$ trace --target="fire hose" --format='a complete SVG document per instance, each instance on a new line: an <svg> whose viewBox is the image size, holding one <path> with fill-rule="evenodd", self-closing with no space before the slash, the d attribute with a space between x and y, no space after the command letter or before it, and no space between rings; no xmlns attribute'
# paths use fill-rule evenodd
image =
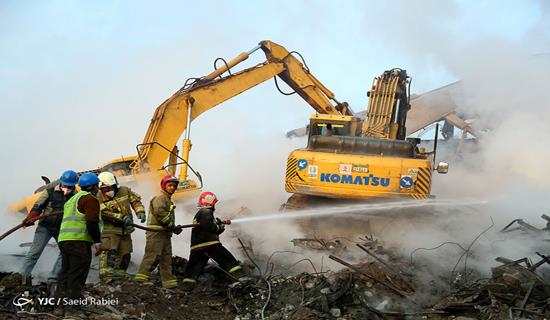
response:
<svg viewBox="0 0 550 320"><path fill-rule="evenodd" d="M199 226L199 224L193 224L177 225L173 227L173 229L168 229L152 228L132 223L128 225L136 228L147 231L170 231L174 229L179 229L191 228ZM217 223L227 225L231 224L230 220L221 221L221 220Z"/></svg>
<svg viewBox="0 0 550 320"><path fill-rule="evenodd" d="M0 241L2 240L9 235L23 227L32 225L34 222L47 218L47 217L55 215L57 213L49 213L40 216L36 218L26 222L23 222L17 225L6 232L0 236Z"/></svg>
<svg viewBox="0 0 550 320"><path fill-rule="evenodd" d="M198 226L198 224L177 225L172 229L168 229L162 228L163 229L157 228L152 228L132 223L127 226L131 226L135 228L147 231L156 231L154 232L163 231L171 231L174 229L179 229L190 228ZM99 256L99 255L104 252L109 250L108 249L101 247L95 252L95 256Z"/></svg>
<svg viewBox="0 0 550 320"><path fill-rule="evenodd" d="M27 226L34 224L34 222L39 221L51 216L56 215L56 213L47 213L49 214L44 214L36 218L29 221L24 221L10 229L0 236L0 241L21 228ZM152 228L132 223L129 225L135 228L147 231L172 231L168 229L164 229ZM176 225L173 229L181 229L197 227L200 224L188 224L184 225ZM230 222L223 221L222 224L230 224Z"/></svg>
<svg viewBox="0 0 550 320"><path fill-rule="evenodd" d="M44 214L40 216L35 219L25 222L23 222L17 225L10 229L0 236L0 241L2 240L11 234L20 229L23 227L32 225L33 222L39 221L51 216L55 215L57 213L47 213L49 214ZM157 229L144 226L135 224L131 224L133 227L147 231L163 231L168 229ZM190 228L198 226L198 224L188 224L186 225L179 225L175 226L175 228L182 229L186 228Z"/></svg>
<svg viewBox="0 0 550 320"><path fill-rule="evenodd" d="M171 231L168 229L162 229L152 228L136 224L132 223L128 225L136 228L147 231ZM192 228L197 226L200 224L188 224L184 225L177 225L173 228L175 229L177 229Z"/></svg>

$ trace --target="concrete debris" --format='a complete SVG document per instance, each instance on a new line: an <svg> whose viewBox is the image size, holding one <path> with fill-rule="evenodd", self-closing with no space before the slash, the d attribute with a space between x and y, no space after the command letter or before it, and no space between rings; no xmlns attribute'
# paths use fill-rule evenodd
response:
<svg viewBox="0 0 550 320"><path fill-rule="evenodd" d="M329 240L318 238L298 238L290 240L294 246L313 250L322 251L326 251L334 253L344 252L347 248L341 240L337 239L333 239Z"/></svg>
<svg viewBox="0 0 550 320"><path fill-rule="evenodd" d="M528 223L522 219L518 218L513 220L508 224L501 230L502 233L517 232L519 231L523 233L530 234L540 235L550 230L550 216L542 213L541 217L546 223L545 227L539 228Z"/></svg>
<svg viewBox="0 0 550 320"><path fill-rule="evenodd" d="M550 284L539 272L550 260L550 256L537 252L539 259L533 262L527 258L514 260L501 256L495 260L500 264L490 270L488 278L467 268L451 274L429 269L420 257L413 258L404 256L396 249L386 248L382 242L370 236L355 242L356 246L346 246L339 256L327 248L327 255L345 267L338 271L316 270L311 261L312 272L277 272L286 269L273 255L263 258L255 255L252 247L241 243L250 260L250 269L255 271L235 282L214 265L207 267L194 290L188 291L183 286L168 290L162 288L157 273L152 274L153 284L146 285L127 279L116 280L108 284L87 284L85 297L117 302L113 305L87 306L72 311L78 317L88 319L181 319L183 314L190 319L229 319L234 320L277 319L371 319L375 320L412 319L544 319L550 317ZM34 286L24 285L19 274L1 273L0 278L0 319L31 319L52 318L53 306L40 304L38 298L52 296L51 288L43 283ZM173 272L181 279L187 260L180 257L173 257ZM346 253L353 247L363 253L364 257L353 260ZM33 302L23 306L13 304L22 298ZM330 242L326 240L313 239L317 244ZM320 250L316 247L307 247L314 253ZM310 239L302 239L306 245Z"/></svg>
<svg viewBox="0 0 550 320"><path fill-rule="evenodd" d="M453 314L458 314L476 316L482 319L516 319L520 318L531 319L542 319L550 317L550 288L549 283L536 274L530 264L523 265L519 263L529 261L525 258L517 261L510 260L503 264L492 269L492 277L488 279L482 279L470 282L465 286L458 288L450 295L435 305L434 309ZM504 261L501 257L496 261ZM545 256L542 261L546 261Z"/></svg>

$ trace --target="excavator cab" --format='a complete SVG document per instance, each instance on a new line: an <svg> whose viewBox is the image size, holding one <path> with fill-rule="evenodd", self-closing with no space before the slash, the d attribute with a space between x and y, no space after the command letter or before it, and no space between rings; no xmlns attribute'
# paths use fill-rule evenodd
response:
<svg viewBox="0 0 550 320"><path fill-rule="evenodd" d="M309 132L308 141L311 137L318 136L353 136L357 135L357 131L361 126L360 122L361 120L355 117L342 115L318 114L311 115L309 126Z"/></svg>
<svg viewBox="0 0 550 320"><path fill-rule="evenodd" d="M142 159L142 148L143 144L137 145L137 156L127 156L115 159L101 166L95 171L99 172L108 171L113 173L122 184L129 184L138 183L147 179L151 179L155 181L159 180L167 174L175 175L180 177L180 183L173 197L176 201L189 197L195 197L199 192L202 187L202 176L189 165L187 161L179 156L177 145L171 150L164 148L169 154L167 163L163 166L159 168L154 172L147 163L139 160ZM135 169L137 163L141 165L142 171L136 172ZM194 176L195 180L187 176L188 169ZM155 183L153 187L156 188L159 186ZM144 169L147 168L148 172Z"/></svg>
<svg viewBox="0 0 550 320"><path fill-rule="evenodd" d="M123 177L131 174L131 165L136 158L136 156L128 156L115 159L101 166L98 170L100 172L109 171L107 172L112 172L115 176L119 177Z"/></svg>

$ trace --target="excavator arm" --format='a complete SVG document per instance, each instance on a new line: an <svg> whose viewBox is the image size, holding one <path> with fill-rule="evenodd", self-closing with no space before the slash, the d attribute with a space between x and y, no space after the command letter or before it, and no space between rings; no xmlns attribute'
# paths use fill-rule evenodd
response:
<svg viewBox="0 0 550 320"><path fill-rule="evenodd" d="M375 78L371 89L368 93L369 99L369 103L365 119L363 123L362 134L366 136L384 139L393 139L404 140L406 136L406 129L405 125L406 121L407 113L410 108L409 99L410 97L408 87L410 80L405 70L399 69L393 69L385 72L380 76Z"/></svg>
<svg viewBox="0 0 550 320"><path fill-rule="evenodd" d="M116 169L123 172L119 176L129 175L127 162L131 161L130 168L136 178L145 173L164 175L166 171L175 174L177 165L183 164L179 173L180 181L191 182L182 188L196 189L194 184L187 179L188 159L191 146L189 131L191 122L203 113L217 106L227 100L257 85L278 76L320 114L353 114L345 102L341 103L336 100L334 94L313 76L305 64L301 62L290 52L283 47L270 41L263 41L251 51L242 53L211 73L201 78L191 79L178 91L156 108L142 143L137 146L137 155L114 160L98 169L100 171ZM255 66L236 72L230 69L249 58L252 53L261 49L266 54L266 61ZM32 207L37 195L31 195L10 206L11 211L23 211ZM184 131L186 134L183 140L181 156L178 151L177 143ZM168 158L168 165L164 164Z"/></svg>
<svg viewBox="0 0 550 320"><path fill-rule="evenodd" d="M229 99L269 79L284 69L282 64L271 63L256 66L252 68L246 69L229 77L214 81L186 90L179 91L159 106L156 110L151 121L150 125L139 152L139 156L133 166L134 173L161 168L170 154L169 150L173 149L181 135L187 128L190 122L202 114ZM183 159L187 160L184 154Z"/></svg>
<svg viewBox="0 0 550 320"><path fill-rule="evenodd" d="M138 148L138 156L132 165L133 172L137 173L162 169L165 162L171 155L181 135L186 131L186 135L183 141L182 159L187 162L191 144L189 138L189 126L192 121L203 113L217 106L227 100L247 90L276 76L280 78L307 102L317 113L353 115L346 102L341 103L336 100L333 93L311 74L308 68L283 47L270 41L262 41L259 45L249 52L244 52L210 74L195 80L192 84L186 85L165 101L156 109L142 144ZM222 77L225 72L248 58L252 53L261 48L267 57L266 61L250 68ZM180 172L180 179L187 179L187 166L184 166Z"/></svg>
<svg viewBox="0 0 550 320"><path fill-rule="evenodd" d="M351 116L354 114L346 102L341 103L335 99L335 95L314 76L310 72L306 65L301 63L291 54L298 52L289 52L283 47L271 41L263 41L259 43L266 56L268 61L273 62L283 62L286 67L284 71L277 75L284 81L310 105L315 109L317 113L324 114L334 114ZM332 101L337 105L332 105Z"/></svg>

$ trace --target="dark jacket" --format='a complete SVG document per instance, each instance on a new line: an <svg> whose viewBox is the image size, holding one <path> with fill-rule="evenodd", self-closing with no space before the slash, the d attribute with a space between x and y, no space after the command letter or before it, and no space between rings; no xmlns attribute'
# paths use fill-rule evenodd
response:
<svg viewBox="0 0 550 320"><path fill-rule="evenodd" d="M91 194L87 194L80 198L77 204L77 208L81 213L85 215L86 224L87 230L91 237L94 243L100 243L101 241L100 218L100 202L95 196Z"/></svg>
<svg viewBox="0 0 550 320"><path fill-rule="evenodd" d="M72 192L65 196L58 186L54 187L42 191L32 208L31 211L40 214L56 213L54 215L43 219L38 224L45 227L54 234L58 235L63 216L64 203L76 193Z"/></svg>
<svg viewBox="0 0 550 320"><path fill-rule="evenodd" d="M193 223L199 225L193 228L191 234L191 250L220 243L219 239L219 235L224 232L225 229L223 224L219 220L214 217L214 208L200 208L194 217Z"/></svg>

